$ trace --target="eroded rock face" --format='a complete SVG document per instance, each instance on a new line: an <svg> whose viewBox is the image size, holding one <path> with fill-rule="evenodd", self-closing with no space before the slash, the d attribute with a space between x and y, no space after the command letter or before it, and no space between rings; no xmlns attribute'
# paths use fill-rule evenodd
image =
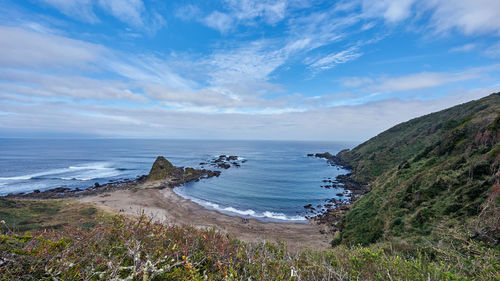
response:
<svg viewBox="0 0 500 281"><path fill-rule="evenodd" d="M176 167L171 163L163 156L158 156L153 165L148 176L147 182L169 179L174 178L179 178L183 176L184 171L182 167L180 168Z"/></svg>

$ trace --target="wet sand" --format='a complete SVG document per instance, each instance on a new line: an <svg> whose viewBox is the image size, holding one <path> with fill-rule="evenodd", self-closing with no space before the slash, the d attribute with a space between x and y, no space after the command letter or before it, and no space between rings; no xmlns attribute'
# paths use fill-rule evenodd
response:
<svg viewBox="0 0 500 281"><path fill-rule="evenodd" d="M307 249L316 250L326 249L330 247L331 234L323 234L319 231L327 232L325 228L312 222L300 223L287 223L265 222L254 219L245 220L240 217L227 215L213 210L209 210L189 200L183 198L174 193L172 188L157 189L162 184L157 182L152 184L148 183L134 189L120 190L99 194L81 197L78 201L90 203L109 211L120 212L130 215L138 215L142 212L159 222L176 225L189 225L199 228L209 228L214 227L219 231L230 234L234 237L247 242L256 243L267 241L276 242L284 242L291 251Z"/></svg>

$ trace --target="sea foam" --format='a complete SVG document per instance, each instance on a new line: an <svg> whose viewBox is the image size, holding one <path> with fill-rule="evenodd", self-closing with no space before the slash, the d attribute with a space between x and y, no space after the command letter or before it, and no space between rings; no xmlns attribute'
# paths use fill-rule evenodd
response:
<svg viewBox="0 0 500 281"><path fill-rule="evenodd" d="M295 216L288 216L282 213L275 212L269 211L258 212L252 209L242 210L229 206L228 207L220 206L219 204L188 196L184 195L177 187L173 190L176 194L182 197L200 205L206 208L216 210L226 214L242 216L246 218L250 218L267 219L281 221L300 221L304 222L308 220L305 217L297 215Z"/></svg>

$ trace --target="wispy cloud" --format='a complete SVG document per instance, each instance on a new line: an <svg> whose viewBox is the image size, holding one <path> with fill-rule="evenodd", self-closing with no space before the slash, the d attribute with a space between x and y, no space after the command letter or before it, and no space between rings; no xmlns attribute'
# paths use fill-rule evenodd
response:
<svg viewBox="0 0 500 281"><path fill-rule="evenodd" d="M352 47L345 50L339 52L333 53L316 60L308 65L315 70L326 70L334 67L339 64L343 64L356 59L360 57L363 53L359 52L357 47Z"/></svg>
<svg viewBox="0 0 500 281"><path fill-rule="evenodd" d="M495 0L461 0L451 1L441 0L435 1L428 0L424 2L423 8L431 9L432 13L431 24L438 32L443 32L453 30L457 30L468 35L482 33L493 33L500 34L500 2Z"/></svg>
<svg viewBox="0 0 500 281"><path fill-rule="evenodd" d="M230 0L224 0L222 4L223 10L217 10L207 13L203 13L199 7L191 4L184 6L178 8L175 14L177 18L184 20L194 20L202 23L209 27L213 28L224 34L232 30L236 30L237 25L253 25L258 21L262 21L268 24L275 24L285 19L287 9L289 5L288 0L267 0L263 1L251 0L244 0L240 1Z"/></svg>
<svg viewBox="0 0 500 281"><path fill-rule="evenodd" d="M147 31L149 33L154 33L159 29L165 26L166 22L162 15L155 11L148 12L142 0L76 0L72 1L60 0L41 0L69 17L93 24L100 22L100 20L96 14L95 9L99 8L103 11L108 13L122 22L135 28Z"/></svg>
<svg viewBox="0 0 500 281"><path fill-rule="evenodd" d="M201 21L209 27L216 29L222 33L225 33L234 27L232 25L233 21L233 18L227 14L218 11L214 11L201 20Z"/></svg>
<svg viewBox="0 0 500 281"><path fill-rule="evenodd" d="M500 42L498 42L488 47L484 52L485 55L492 58L500 58Z"/></svg>
<svg viewBox="0 0 500 281"><path fill-rule="evenodd" d="M72 1L62 0L41 0L45 3L54 7L67 16L80 20L91 23L95 23L100 22L98 18L95 14L93 9L94 3L93 5L93 0L76 0Z"/></svg>
<svg viewBox="0 0 500 281"><path fill-rule="evenodd" d="M383 18L387 22L393 24L405 20L415 18L421 20L426 14L430 14L428 26L439 33L446 33L452 31L458 31L468 35L484 33L491 33L500 34L500 2L495 0L457 0L453 1L443 0L424 0L420 1L410 0L384 0L380 1L360 0L362 6L363 16Z"/></svg>
<svg viewBox="0 0 500 281"><path fill-rule="evenodd" d="M168 110L160 107L138 108L124 108L113 106L86 106L61 102L46 102L42 105L24 104L5 102L0 104L0 129L5 130L13 129L31 131L77 133L83 132L100 136L126 137L191 138L221 138L248 139L250 136L255 139L340 140L364 140L398 123L474 99L480 98L492 92L496 88L484 88L460 93L442 98L425 101L414 99L410 100L392 99L365 103L353 106L340 106L316 109L303 112L288 112L254 115L235 113L209 114Z"/></svg>
<svg viewBox="0 0 500 281"><path fill-rule="evenodd" d="M411 10L413 3L414 5L415 0L383 0L379 1L363 0L362 5L364 16L380 16L384 18L386 22L392 23L396 23L406 19L411 15Z"/></svg>
<svg viewBox="0 0 500 281"><path fill-rule="evenodd" d="M43 34L27 30L22 28L12 27L0 26L0 64L4 67L24 67L37 68L52 67L56 68L69 67L89 67L102 53L106 51L104 47L94 44L50 34Z"/></svg>
<svg viewBox="0 0 500 281"><path fill-rule="evenodd" d="M451 49L450 48L450 52L468 52L474 50L477 46L477 45L473 43L469 43L467 44L455 47Z"/></svg>
<svg viewBox="0 0 500 281"><path fill-rule="evenodd" d="M395 92L401 92L427 88L431 88L453 83L486 77L487 73L500 69L500 65L496 64L484 67L472 68L457 72L423 72L393 77L382 76L374 77L350 77L342 79L343 86L354 88L360 88L368 92L380 92L384 93Z"/></svg>
<svg viewBox="0 0 500 281"><path fill-rule="evenodd" d="M231 15L239 21L244 23L248 23L248 21L252 21L259 18L270 24L274 24L284 19L288 5L289 1L285 0L239 0L226 0L227 7Z"/></svg>

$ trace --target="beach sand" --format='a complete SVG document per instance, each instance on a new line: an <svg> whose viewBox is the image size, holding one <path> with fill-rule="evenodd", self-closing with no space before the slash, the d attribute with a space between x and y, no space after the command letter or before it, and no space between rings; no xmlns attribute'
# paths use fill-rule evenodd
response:
<svg viewBox="0 0 500 281"><path fill-rule="evenodd" d="M144 184L144 185L134 189L122 190L82 197L77 200L84 202L91 203L108 211L124 213L128 215L138 215L142 212L159 222L174 225L189 225L199 228L208 228L215 227L218 231L228 234L245 242L258 243L266 241L286 243L288 249L294 251L306 249L317 250L330 248L331 234L323 234L319 232L326 229L312 222L298 223L287 223L265 222L254 219L245 220L240 217L227 215L213 210L209 210L191 201L178 196L171 188L157 189L160 183Z"/></svg>

